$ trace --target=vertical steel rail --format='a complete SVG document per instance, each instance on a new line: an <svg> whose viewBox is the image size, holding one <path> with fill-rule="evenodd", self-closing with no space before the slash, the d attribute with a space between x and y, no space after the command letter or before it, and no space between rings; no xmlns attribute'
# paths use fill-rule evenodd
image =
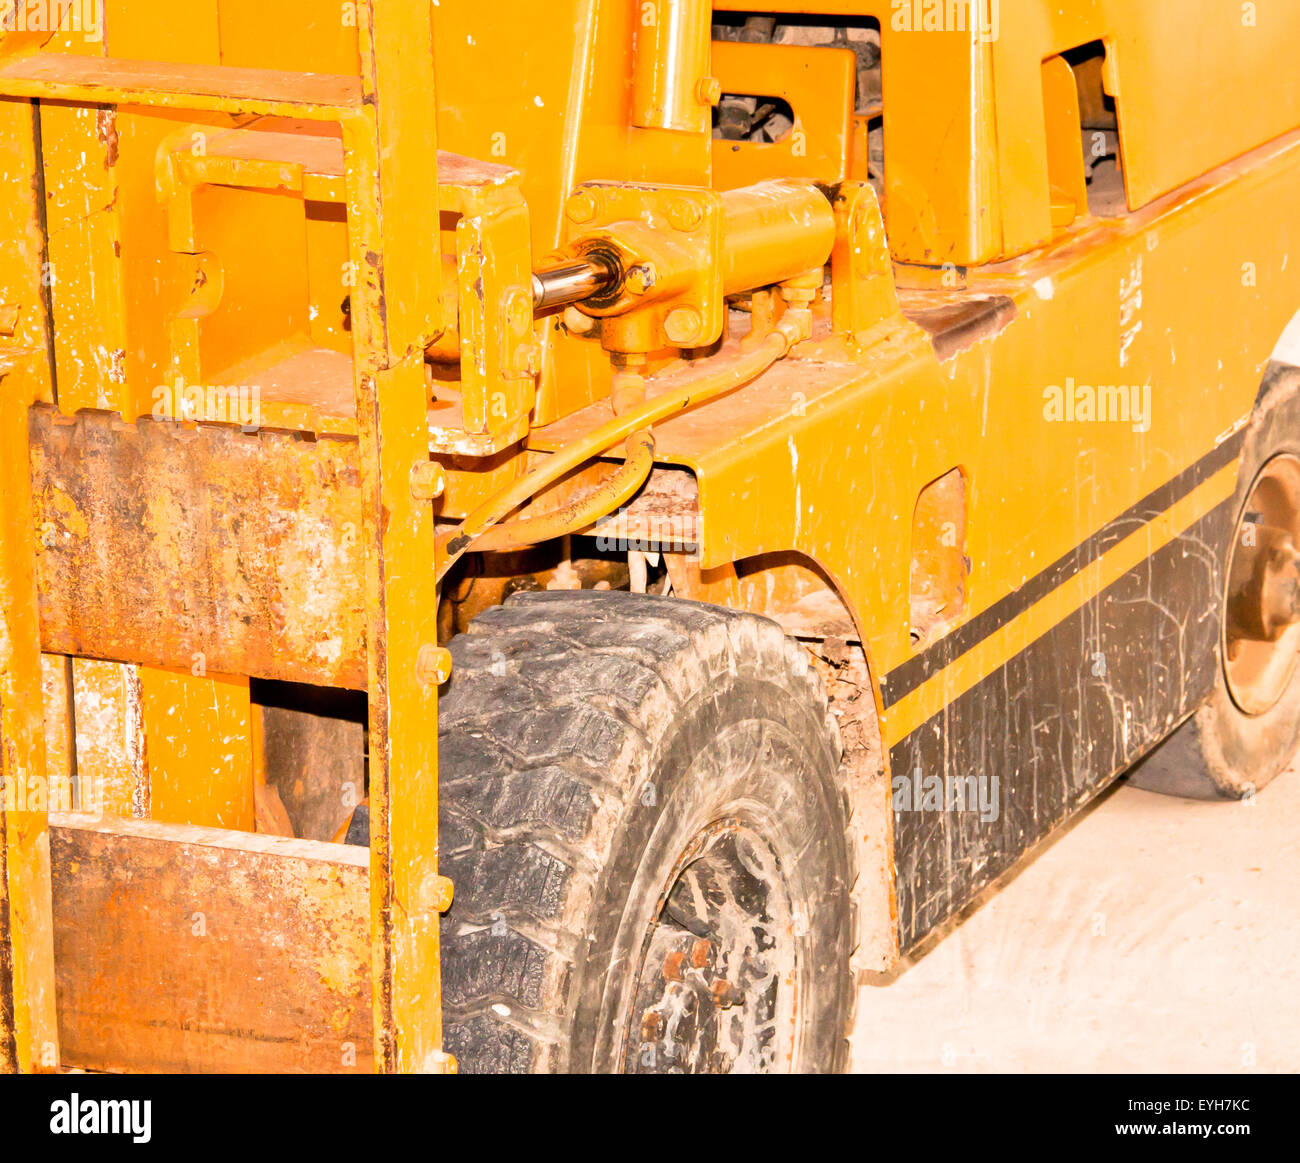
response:
<svg viewBox="0 0 1300 1163"><path fill-rule="evenodd" d="M58 1066L49 851L46 812L48 791L43 726L39 635L26 412L32 403L53 400L48 321L42 284L44 265L36 108L31 101L6 99L0 101L0 233L7 245L0 254L0 304L23 304L14 333L0 337L0 1072L50 1070Z"/></svg>
<svg viewBox="0 0 1300 1163"><path fill-rule="evenodd" d="M363 484L369 686L372 955L377 1070L444 1073L451 1065L441 1050L439 914L450 903L450 886L437 872L437 684L439 675L432 506L412 493L412 469L430 458L423 350L445 327L439 293L441 263L437 248L437 167L431 6L396 0L368 0L359 13L363 112L343 125L349 187L349 244L358 282L352 296L358 423Z"/></svg>

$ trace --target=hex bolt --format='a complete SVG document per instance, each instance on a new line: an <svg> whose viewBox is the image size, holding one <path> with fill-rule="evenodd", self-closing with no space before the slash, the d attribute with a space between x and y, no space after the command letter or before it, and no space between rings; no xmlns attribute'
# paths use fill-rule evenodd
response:
<svg viewBox="0 0 1300 1163"><path fill-rule="evenodd" d="M714 106L720 101L722 93L720 80L713 77L704 77L697 83L696 92L697 99L701 105Z"/></svg>
<svg viewBox="0 0 1300 1163"><path fill-rule="evenodd" d="M685 232L691 232L698 228L703 220L703 211L697 202L685 197L674 199L668 209L668 216L670 224L676 229Z"/></svg>
<svg viewBox="0 0 1300 1163"><path fill-rule="evenodd" d="M425 685L440 686L448 681L452 672L452 657L447 649L429 644L424 644L419 650L416 663L417 678Z"/></svg>
<svg viewBox="0 0 1300 1163"><path fill-rule="evenodd" d="M597 205L595 195L589 190L578 190L569 198L566 210L567 215L571 221L580 224L592 221L596 215Z"/></svg>
<svg viewBox="0 0 1300 1163"><path fill-rule="evenodd" d="M445 473L441 465L434 460L418 461L412 468L410 475L410 486L413 497L418 500L429 501L439 497L444 493L446 482Z"/></svg>
<svg viewBox="0 0 1300 1163"><path fill-rule="evenodd" d="M692 307L680 307L670 312L664 324L665 333L670 343L680 347L687 347L696 343L699 337L701 323L699 313Z"/></svg>

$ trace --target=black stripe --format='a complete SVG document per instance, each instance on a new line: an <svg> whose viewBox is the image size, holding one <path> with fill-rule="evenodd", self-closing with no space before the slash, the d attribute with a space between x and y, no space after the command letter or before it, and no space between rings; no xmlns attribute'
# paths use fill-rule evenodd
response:
<svg viewBox="0 0 1300 1163"><path fill-rule="evenodd" d="M1140 527L1159 516L1226 465L1236 459L1246 436L1244 426L1205 456L1142 499L1018 588L920 653L890 671L882 680L882 700L888 709L1044 597Z"/></svg>
<svg viewBox="0 0 1300 1163"><path fill-rule="evenodd" d="M946 777L983 777L1001 808L994 820L954 808L893 811L899 945L909 952L935 928L956 914L1100 788L1161 741L1212 692L1219 669L1218 649L1224 570L1237 514L1230 497L1121 576L890 748L891 787L898 790L900 777Z"/></svg>

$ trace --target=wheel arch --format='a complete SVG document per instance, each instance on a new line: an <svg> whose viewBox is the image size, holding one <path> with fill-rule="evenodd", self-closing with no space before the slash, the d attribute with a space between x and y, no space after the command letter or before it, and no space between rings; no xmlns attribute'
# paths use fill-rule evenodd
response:
<svg viewBox="0 0 1300 1163"><path fill-rule="evenodd" d="M847 587L818 557L798 549L765 552L734 562L728 570L700 571L681 559L669 563L675 586L682 596L705 600L769 618L808 649L824 678L845 747L841 773L853 828L856 880L854 888L855 934L854 970L860 975L892 973L900 961L896 922L896 886L889 753L884 741L882 689L867 629Z"/></svg>

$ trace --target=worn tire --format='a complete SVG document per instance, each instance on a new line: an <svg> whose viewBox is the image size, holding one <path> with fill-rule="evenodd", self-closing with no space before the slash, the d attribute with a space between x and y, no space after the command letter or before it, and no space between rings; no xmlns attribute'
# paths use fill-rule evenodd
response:
<svg viewBox="0 0 1300 1163"><path fill-rule="evenodd" d="M440 869L455 882L455 900L442 922L444 1044L468 1073L620 1072L637 1050L628 968L650 944L640 928L661 900L659 878L703 824L742 816L762 828L778 857L797 915L801 1026L791 1037L794 1070L844 1069L854 986L849 971L852 875L846 800L838 779L839 741L822 685L803 651L768 620L692 602L615 592L559 591L518 595L482 615L452 643L453 679L440 707Z"/></svg>
<svg viewBox="0 0 1300 1163"><path fill-rule="evenodd" d="M1229 693L1220 644L1215 663L1215 688L1202 706L1129 774L1129 783L1143 789L1186 798L1235 801L1252 795L1284 770L1300 746L1300 667L1296 670L1280 700L1265 713L1251 716L1240 710ZM1300 370L1274 368L1252 418L1240 458L1238 484L1233 504L1235 531L1260 469L1281 452L1300 456Z"/></svg>

